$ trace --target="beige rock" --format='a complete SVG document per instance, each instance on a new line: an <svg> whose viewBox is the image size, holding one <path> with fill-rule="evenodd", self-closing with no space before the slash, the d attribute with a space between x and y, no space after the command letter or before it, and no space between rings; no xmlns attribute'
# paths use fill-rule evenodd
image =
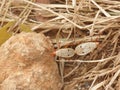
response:
<svg viewBox="0 0 120 90"><path fill-rule="evenodd" d="M42 34L32 33L23 33L13 36L3 44L0 48L0 81L1 87L0 85L0 90L61 90L62 85L61 83L61 79L59 75L58 68L53 56L51 54L53 51L53 47L50 40Z"/></svg>

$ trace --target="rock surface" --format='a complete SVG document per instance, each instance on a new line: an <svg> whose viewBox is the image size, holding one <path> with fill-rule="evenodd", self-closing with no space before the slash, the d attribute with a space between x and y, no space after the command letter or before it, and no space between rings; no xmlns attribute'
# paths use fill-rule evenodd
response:
<svg viewBox="0 0 120 90"><path fill-rule="evenodd" d="M23 33L13 36L3 44L0 48L0 90L61 90L62 85L61 83L61 79L59 75L58 68L53 56L51 54L53 51L53 47L50 40L42 34L32 33Z"/></svg>

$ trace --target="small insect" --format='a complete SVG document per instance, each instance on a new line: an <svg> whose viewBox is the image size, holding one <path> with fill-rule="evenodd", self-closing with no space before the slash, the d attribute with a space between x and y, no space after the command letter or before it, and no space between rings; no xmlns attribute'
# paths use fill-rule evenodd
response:
<svg viewBox="0 0 120 90"><path fill-rule="evenodd" d="M55 55L60 57L67 58L73 57L75 53L74 50L75 49L69 48L62 48L64 49L60 49L55 52Z"/></svg>
<svg viewBox="0 0 120 90"><path fill-rule="evenodd" d="M77 47L76 45L75 52L76 54L80 56L85 55L86 55L91 52L96 48L99 43L100 42L86 42L88 43L83 43L78 45Z"/></svg>

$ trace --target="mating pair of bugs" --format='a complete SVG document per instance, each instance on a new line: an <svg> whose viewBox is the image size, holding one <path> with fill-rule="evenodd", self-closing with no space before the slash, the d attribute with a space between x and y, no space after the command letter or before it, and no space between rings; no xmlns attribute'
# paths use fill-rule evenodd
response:
<svg viewBox="0 0 120 90"><path fill-rule="evenodd" d="M55 54L57 56L65 58L69 58L74 56L76 54L80 56L86 55L91 52L98 46L99 42L85 42L87 43L83 43L76 46L75 50L71 48L63 48L56 51Z"/></svg>

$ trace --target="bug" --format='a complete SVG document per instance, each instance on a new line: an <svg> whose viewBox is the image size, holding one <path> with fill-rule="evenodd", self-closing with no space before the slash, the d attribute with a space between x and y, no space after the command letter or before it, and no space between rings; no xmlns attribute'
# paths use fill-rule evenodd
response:
<svg viewBox="0 0 120 90"><path fill-rule="evenodd" d="M76 54L79 56L87 55L88 54L94 50L96 47L97 49L97 47L99 43L100 42L85 42L87 43L83 43L76 46L75 50L71 48L63 48L58 50L54 52L55 55L59 57L68 58L72 57Z"/></svg>
<svg viewBox="0 0 120 90"><path fill-rule="evenodd" d="M64 48L60 49L56 51L55 50L55 55L60 57L67 58L73 57L75 53L74 50L75 49L69 48Z"/></svg>
<svg viewBox="0 0 120 90"><path fill-rule="evenodd" d="M91 52L96 48L99 43L100 42L88 42L84 43L77 45L75 49L75 53L80 56L85 55L86 55Z"/></svg>

